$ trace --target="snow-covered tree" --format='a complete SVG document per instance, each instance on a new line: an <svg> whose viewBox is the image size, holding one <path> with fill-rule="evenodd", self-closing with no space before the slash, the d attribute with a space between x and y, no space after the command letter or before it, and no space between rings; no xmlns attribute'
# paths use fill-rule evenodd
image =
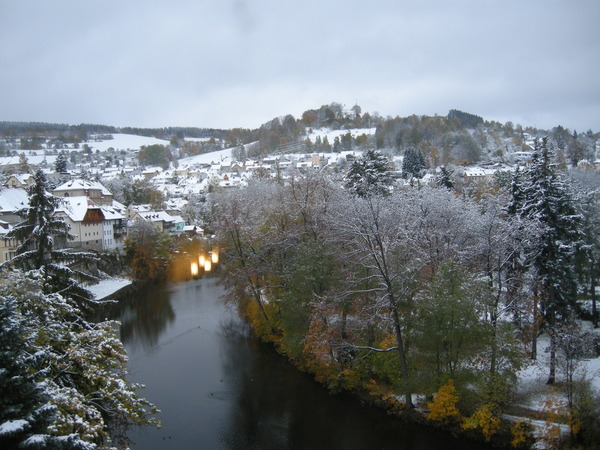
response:
<svg viewBox="0 0 600 450"><path fill-rule="evenodd" d="M411 147L407 147L405 151L404 156L402 167L402 173L405 178L411 177L421 178L423 172L428 166L421 150L417 148Z"/></svg>
<svg viewBox="0 0 600 450"><path fill-rule="evenodd" d="M281 185L265 180L258 180L252 182L245 190L230 191L220 198L217 219L219 234L219 244L227 262L224 269L227 274L229 293L243 304L253 304L258 313L266 334L272 333L274 329L273 321L267 310L264 293L268 290L269 280L276 272L272 263L270 250L277 246L282 247L277 237L273 236L273 222L266 217L269 210L274 211L274 199ZM282 212L278 212L279 218L287 216ZM279 230L285 231L284 225Z"/></svg>
<svg viewBox="0 0 600 450"><path fill-rule="evenodd" d="M600 276L600 178L595 174L575 171L573 173L578 184L578 205L582 217L581 228L583 237L577 260L579 272L584 286L583 292L588 293L592 304L592 321L596 329L598 326L598 314L596 290Z"/></svg>
<svg viewBox="0 0 600 450"><path fill-rule="evenodd" d="M374 195L385 195L389 194L389 187L391 183L391 177L387 159L381 152L370 149L352 163L346 177L345 187L355 194L361 197L368 197Z"/></svg>
<svg viewBox="0 0 600 450"><path fill-rule="evenodd" d="M567 396L570 408L573 408L573 395L576 387L578 375L583 377L584 373L577 373L582 360L595 356L593 340L593 334L589 331L584 329L578 321L574 320L567 320L560 324L555 331L556 337L553 343L557 348L552 349L557 352L558 367L565 377Z"/></svg>
<svg viewBox="0 0 600 450"><path fill-rule="evenodd" d="M93 448L97 445L123 444L124 430L129 425L155 423L151 416L156 412L156 408L136 393L141 385L127 383L126 352L117 334L117 324L111 321L92 323L85 320L81 310L59 294L45 294L40 287L43 276L40 271L31 271L26 274L15 270L3 272L0 277L1 284L0 305L12 302L12 310L7 320L3 320L2 330L10 330L12 326L22 334L14 334L8 355L17 362L21 361L27 377L36 383L34 387L42 397L30 398L28 408L32 410L19 412L20 417L13 420L32 421L32 426L37 413L43 419L42 412L52 412L52 418L42 423L46 428L30 439L38 445L33 448ZM2 395L0 402L14 401ZM31 394L31 386L21 392Z"/></svg>
<svg viewBox="0 0 600 450"><path fill-rule="evenodd" d="M503 379L507 379L507 375L514 375L515 362L521 355L514 351L515 325L501 318L521 307L520 301L521 271L516 269L519 265L520 251L523 245L536 238L536 230L528 221L516 216L508 216L504 213L505 207L501 198L497 196L484 196L480 202L481 214L478 218L478 231L477 258L480 262L478 270L487 279L488 289L484 312L487 321L491 324L492 332L489 355L489 371L492 376L498 375Z"/></svg>
<svg viewBox="0 0 600 450"><path fill-rule="evenodd" d="M405 235L406 202L397 195L386 197L361 194L359 198L348 198L338 204L332 218L333 234L337 237L342 259L352 266L349 274L346 288L357 301L362 302L360 309L364 314L358 319L365 328L371 327L384 334L389 334L394 337L387 348L377 348L368 345L370 351L391 352L396 355L401 374L402 386L401 390L407 407L412 409L413 375L408 356L408 328L412 323L406 319L411 313L410 305L415 294L418 276L424 262L410 253L411 249L405 245L401 237ZM354 333L352 346L356 348L366 348L364 343L366 339L358 333Z"/></svg>
<svg viewBox="0 0 600 450"><path fill-rule="evenodd" d="M527 250L529 260L539 281L540 310L552 340L553 331L558 324L569 317L574 309L577 291L577 284L575 266L576 249L581 242L580 226L581 218L576 209L569 187L553 166L550 151L547 144L547 138L537 142L532 164L523 174L523 179L517 178L517 183L513 183L513 203L510 209L514 210L522 217L538 223L541 231L538 237ZM548 383L555 383L555 353L551 352L550 372Z"/></svg>
<svg viewBox="0 0 600 450"><path fill-rule="evenodd" d="M15 258L8 263L24 270L40 269L44 275L43 282L43 289L45 293L61 292L64 296L72 298L77 301L89 300L93 295L79 283L96 280L94 277L80 270L68 266L74 263L83 264L94 262L97 258L91 253L59 247L74 237L69 233L68 226L62 218L54 215L59 199L47 192L47 180L43 171L37 170L34 176L34 182L29 191L29 206L18 213L25 219L8 232L6 237L16 239L21 243L17 248Z"/></svg>
<svg viewBox="0 0 600 450"><path fill-rule="evenodd" d="M67 171L67 157L64 151L61 151L57 156L54 167L56 172L59 173L66 173Z"/></svg>
<svg viewBox="0 0 600 450"><path fill-rule="evenodd" d="M24 319L18 312L15 299L2 296L0 300L0 447L5 448L36 448L35 442L47 444L52 440L47 431L49 425L55 421L56 408L49 404L46 392L45 385L35 378L34 373L29 368L35 358L26 351L31 338L28 334L28 326L24 323Z"/></svg>
<svg viewBox="0 0 600 450"><path fill-rule="evenodd" d="M452 169L449 169L445 166L440 166L440 173L436 177L435 181L437 186L451 190L454 188L454 184L453 175L454 173Z"/></svg>

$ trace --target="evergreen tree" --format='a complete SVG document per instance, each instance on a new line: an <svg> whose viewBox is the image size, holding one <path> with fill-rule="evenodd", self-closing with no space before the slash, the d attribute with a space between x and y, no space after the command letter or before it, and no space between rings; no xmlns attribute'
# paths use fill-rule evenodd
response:
<svg viewBox="0 0 600 450"><path fill-rule="evenodd" d="M406 179L407 176L420 178L423 170L427 169L427 164L421 150L413 147L408 147L405 151L402 168L403 175Z"/></svg>
<svg viewBox="0 0 600 450"><path fill-rule="evenodd" d="M441 166L439 175L436 178L436 185L439 187L445 188L450 190L454 189L453 171L444 166Z"/></svg>
<svg viewBox="0 0 600 450"><path fill-rule="evenodd" d="M387 159L381 152L371 149L369 149L359 158L352 163L346 177L345 187L361 197L369 197L373 195L385 195L389 194L389 186L391 182L391 177Z"/></svg>
<svg viewBox="0 0 600 450"><path fill-rule="evenodd" d="M337 135L334 139L333 150L335 153L339 153L341 150L341 144L340 139Z"/></svg>
<svg viewBox="0 0 600 450"><path fill-rule="evenodd" d="M7 416L0 417L0 424L7 420L17 421L0 427L0 434L22 424L22 431L37 433L23 441L24 448L57 448L80 449L107 448L114 442L123 448L124 427L133 424L149 424L157 422L149 416L157 411L154 406L135 393L142 386L127 382L126 351L118 338L117 323L110 321L94 323L84 320L82 310L58 293L46 294L42 292L43 274L37 269L25 274L17 270L0 272L1 291L0 296L0 359L22 362L21 375L10 373L9 384L9 396L0 391L0 415L11 411L23 417ZM4 389L3 376L13 363L0 360L0 390ZM1 305L10 304L3 316Z"/></svg>
<svg viewBox="0 0 600 450"><path fill-rule="evenodd" d="M47 426L53 422L55 409L47 403L47 396L44 392L43 386L30 375L27 362L32 358L25 350L27 343L26 329L23 322L23 318L18 314L14 299L10 298L0 298L0 447L5 449L18 448L40 448L34 444L33 435L37 436L37 444L44 444L44 448L48 448L51 438L47 433Z"/></svg>
<svg viewBox="0 0 600 450"><path fill-rule="evenodd" d="M55 164L55 171L58 173L66 173L67 171L67 158L65 153L64 152L60 152L56 159Z"/></svg>
<svg viewBox="0 0 600 450"><path fill-rule="evenodd" d="M539 288L540 310L551 338L550 371L548 384L555 383L555 358L554 331L560 322L570 317L575 305L577 289L575 265L576 251L581 239L579 228L580 218L577 212L568 187L565 182L555 170L551 162L551 156L546 138L537 143L531 166L524 174L525 178L522 182L516 177L513 186L513 204L511 208L524 218L537 221L540 227L539 237L528 251L529 260L539 279Z"/></svg>
<svg viewBox="0 0 600 450"><path fill-rule="evenodd" d="M98 259L90 252L76 252L69 249L57 249L57 244L73 239L64 220L53 215L59 199L47 192L47 181L44 172L38 169L34 176L34 182L29 191L30 199L28 208L22 209L19 214L25 219L8 232L6 237L17 239L20 243L16 251L16 257L9 263L25 271L36 269L41 269L44 276L43 289L45 293L51 293L60 292L63 296L72 298L77 301L88 300L92 298L91 293L80 285L80 282L93 281L94 277L76 269L72 269L67 265L89 263Z"/></svg>

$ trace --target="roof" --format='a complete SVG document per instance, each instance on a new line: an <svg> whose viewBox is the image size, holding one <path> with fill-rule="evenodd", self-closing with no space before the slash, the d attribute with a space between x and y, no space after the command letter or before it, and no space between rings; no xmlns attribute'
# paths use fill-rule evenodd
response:
<svg viewBox="0 0 600 450"><path fill-rule="evenodd" d="M28 180L32 179L34 177L30 174L23 174L20 173L16 174L11 174L8 178L13 177L17 180L22 184L28 184Z"/></svg>
<svg viewBox="0 0 600 450"><path fill-rule="evenodd" d="M114 204L111 206L102 206L100 207L104 215L106 221L107 220L115 220L124 219L127 217L126 216L121 208L117 207L116 208Z"/></svg>
<svg viewBox="0 0 600 450"><path fill-rule="evenodd" d="M113 195L102 184L98 182L85 180L81 179L74 179L67 182L56 188L53 192L68 192L78 190L89 190L91 189L96 190L100 190L102 193L102 195Z"/></svg>
<svg viewBox="0 0 600 450"><path fill-rule="evenodd" d="M15 212L24 208L28 207L29 203L29 197L28 193L25 189L19 188L6 188L4 189L0 189L0 212Z"/></svg>
<svg viewBox="0 0 600 450"><path fill-rule="evenodd" d="M77 196L75 197L70 197L62 198L58 206L55 210L55 214L61 212L65 214L74 222L82 222L86 214L89 209L100 209L100 207L86 197L84 196Z"/></svg>
<svg viewBox="0 0 600 450"><path fill-rule="evenodd" d="M146 221L153 222L164 222L169 223L177 221L175 217L170 215L164 211L150 211L146 212L139 212L136 214Z"/></svg>

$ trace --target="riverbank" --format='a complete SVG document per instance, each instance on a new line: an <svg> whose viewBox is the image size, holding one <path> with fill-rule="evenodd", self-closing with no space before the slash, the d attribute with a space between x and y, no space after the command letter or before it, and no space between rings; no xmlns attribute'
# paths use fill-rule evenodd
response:
<svg viewBox="0 0 600 450"><path fill-rule="evenodd" d="M557 389L549 390L545 383L548 371L548 354L546 350L549 344L547 336L543 335L538 340L539 358L531 363L518 374L517 396L512 406L499 418L504 419L500 429L490 442L486 441L479 430L465 430L461 428L463 416L450 423L428 420L428 408L426 398L414 396L413 401L417 407L414 411L406 412L403 408L402 399L395 395L390 387L385 385L359 387L348 393L360 400L363 404L376 407L406 423L414 423L444 430L455 436L460 436L485 445L500 448L509 448L514 437L510 429L519 422L524 424L522 429L529 431L536 441L532 448L551 448L546 439L548 435L556 432L567 438L570 430L567 424L561 422L564 418L552 417L553 411L558 409L563 415L567 410L565 405L566 397ZM108 298L118 298L127 290L134 290L137 285L126 279L107 279L93 289L97 299ZM600 364L600 358L580 362L581 368L591 376L594 389L600 388L600 379L597 375ZM161 308L161 314L152 314L155 319L168 316L170 309L166 303ZM295 364L297 370L310 373L311 371ZM152 330L165 328L160 326L151 326ZM524 445L519 448L531 448ZM139 330L132 334L140 334ZM554 410L548 410L551 405ZM563 386L558 384L559 389ZM195 322L191 325L196 326Z"/></svg>
<svg viewBox="0 0 600 450"><path fill-rule="evenodd" d="M547 334L543 334L537 339L538 359L529 361L518 373L511 404L498 416L479 410L469 417L458 414L441 420L432 419L430 415L431 404L423 395L413 395L412 400L415 408L409 411L404 408L403 397L396 395L391 387L373 380L366 386L356 383L354 387L342 389L360 400L363 404L377 407L405 422L412 423L446 431L454 436L470 440L495 448L528 448L539 449L564 448L581 448L568 446L570 439L580 431L583 418L577 416L578 411L570 410L567 394L567 383L560 377L554 385L549 386L547 382L550 362L550 340ZM589 389L588 394L591 402L600 395L600 357L572 361L573 383L579 385L587 384ZM317 382L331 389L327 375L303 366L293 359L287 358L298 370L312 374ZM596 342L600 342L600 329L594 329L591 322L581 321L581 326L596 337ZM564 361L559 360L558 374L562 375ZM447 404L444 408L456 408L456 404ZM268 341L277 349L279 343ZM487 430L494 428L493 432L486 437ZM278 351L286 358L285 352Z"/></svg>
<svg viewBox="0 0 600 450"><path fill-rule="evenodd" d="M87 288L94 296L95 299L99 301L108 299L113 296L118 298L121 292L126 289L130 289L133 285L133 281L129 279L120 277L112 277L106 279L100 280L100 282Z"/></svg>
<svg viewBox="0 0 600 450"><path fill-rule="evenodd" d="M457 439L442 431L403 422L377 408L362 404L350 394L332 395L307 374L299 371L269 345L261 343L251 335L249 328L232 306L223 300L224 288L215 278L206 277L185 282L158 284L144 287L109 307L113 309L108 316L121 323L121 339L127 350L130 382L145 384L144 396L162 411L157 417L164 425L159 429L148 427L128 431L132 449L159 450L166 448L198 448L223 450L255 448L265 450L293 449L396 450L481 450L487 447L469 441Z"/></svg>

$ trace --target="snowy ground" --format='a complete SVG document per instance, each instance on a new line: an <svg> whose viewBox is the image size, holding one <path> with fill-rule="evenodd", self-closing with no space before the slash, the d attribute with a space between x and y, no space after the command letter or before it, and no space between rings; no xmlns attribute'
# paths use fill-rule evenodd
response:
<svg viewBox="0 0 600 450"><path fill-rule="evenodd" d="M549 346L549 336L545 334L538 339L538 358L519 372L518 377L517 393L518 399L517 406L523 407L533 411L542 412L547 412L547 407L552 403L557 407L559 412L566 413L567 405L566 395L556 389L549 388L547 384L549 369L549 354L547 350ZM575 379L586 379L591 381L592 387L596 392L600 392L600 357L581 361L575 373ZM569 432L568 425L550 423L538 420L529 420L535 428L539 438L552 426L557 426L561 429L561 433L566 436ZM594 330L590 322L582 322L582 326L599 335L600 329ZM564 377L559 368L557 372L557 384L564 383ZM535 448L544 448L545 442L541 439ZM523 420L519 417L506 416L514 420Z"/></svg>
<svg viewBox="0 0 600 450"><path fill-rule="evenodd" d="M128 134L112 133L113 139L98 141L90 140L84 143L86 144L95 151L96 150L103 152L112 147L114 150L138 150L143 146L147 146L156 144L169 145L169 141L155 138Z"/></svg>
<svg viewBox="0 0 600 450"><path fill-rule="evenodd" d="M184 167L188 165L203 164L220 164L226 162L231 162L231 155L233 148L221 150L195 156L184 158L178 160L180 167Z"/></svg>
<svg viewBox="0 0 600 450"><path fill-rule="evenodd" d="M131 284L131 280L123 278L108 278L110 279L101 280L97 285L88 286L87 289L94 295L97 300L100 300L105 298L116 292L122 288Z"/></svg>
<svg viewBox="0 0 600 450"><path fill-rule="evenodd" d="M318 135L322 141L326 136L330 145L334 145L333 144L335 137L339 137L346 134L350 132L354 139L355 138L363 134L369 136L375 134L376 128L347 129L334 130L327 128L314 129L309 135L308 133L308 138L314 143Z"/></svg>
<svg viewBox="0 0 600 450"><path fill-rule="evenodd" d="M549 346L549 337L545 334L538 339L538 358L525 368L518 374L519 380L517 390L520 394L530 393L526 402L521 405L539 411L548 396L548 392L546 382L548 378L548 368L549 354L547 350ZM600 357L581 361L574 378L583 377L590 380L593 388L600 393ZM592 326L590 322L582 322L582 325L597 334L600 334L600 329L593 330ZM557 372L557 382L562 382L562 374L559 369Z"/></svg>

